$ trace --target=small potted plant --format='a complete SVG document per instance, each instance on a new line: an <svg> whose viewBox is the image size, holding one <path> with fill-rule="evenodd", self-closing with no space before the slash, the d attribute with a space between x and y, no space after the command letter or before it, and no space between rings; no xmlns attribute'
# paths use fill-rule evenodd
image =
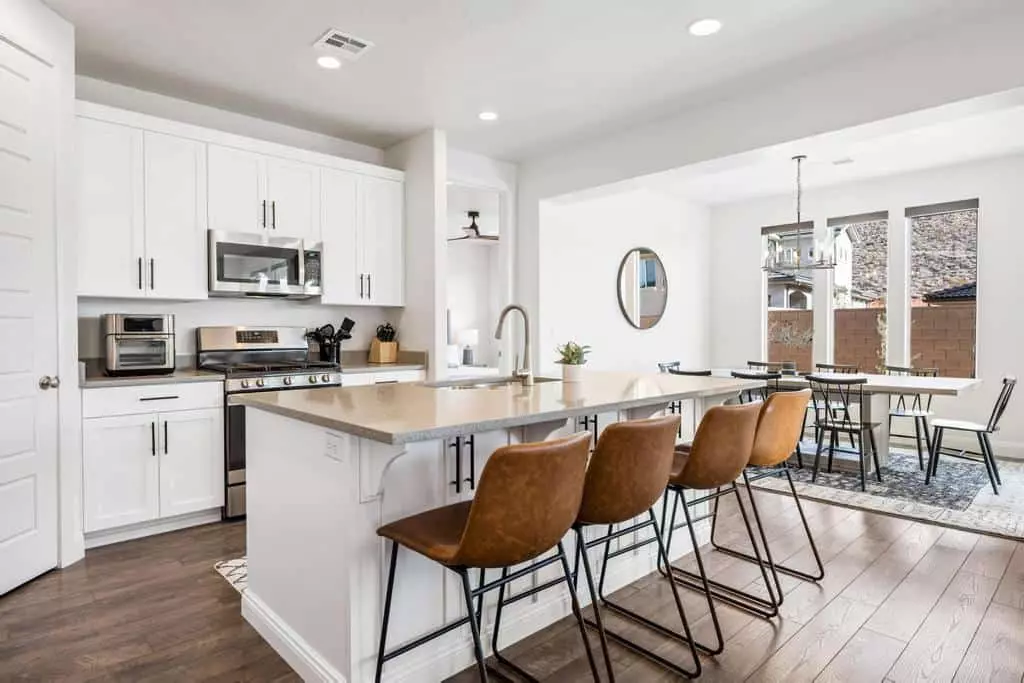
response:
<svg viewBox="0 0 1024 683"><path fill-rule="evenodd" d="M580 345L573 341L570 341L556 348L560 358L557 362L562 365L563 382L576 382L582 380L581 371L583 366L587 362L586 357L590 352L591 348L585 345Z"/></svg>

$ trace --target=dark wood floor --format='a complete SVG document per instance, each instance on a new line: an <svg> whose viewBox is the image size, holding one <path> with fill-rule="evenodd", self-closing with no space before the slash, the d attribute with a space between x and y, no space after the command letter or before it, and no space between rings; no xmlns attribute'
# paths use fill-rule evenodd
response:
<svg viewBox="0 0 1024 683"><path fill-rule="evenodd" d="M84 561L64 571L54 571L0 598L0 681L299 681L298 677L241 617L239 594L212 569L215 561L243 556L245 545L244 523L212 525L91 550Z"/></svg>
<svg viewBox="0 0 1024 683"><path fill-rule="evenodd" d="M1024 673L1024 545L816 503L806 504L826 565L827 577L819 586L784 578L787 594L781 618L770 623L722 606L719 612L728 642L724 654L705 660L704 681L1021 681ZM63 572L53 572L0 599L0 680L52 681L293 681L299 679L241 618L238 594L211 569L214 562L244 553L244 526L235 524L204 527L90 551L87 560ZM507 649L508 654L544 680L563 682L590 680L579 637L570 621L565 620ZM798 564L810 561L788 498L761 495L776 558ZM620 591L622 601L670 626L675 613L665 581L654 574ZM707 553L708 569L720 580L759 589L756 567L717 553ZM663 670L612 645L619 682L674 680ZM682 656L683 648L611 615L607 621L668 656ZM707 608L696 594L683 592L688 615L701 639L711 634ZM739 529L734 510L727 511L723 537L737 541ZM452 681L476 681L473 672L463 672Z"/></svg>

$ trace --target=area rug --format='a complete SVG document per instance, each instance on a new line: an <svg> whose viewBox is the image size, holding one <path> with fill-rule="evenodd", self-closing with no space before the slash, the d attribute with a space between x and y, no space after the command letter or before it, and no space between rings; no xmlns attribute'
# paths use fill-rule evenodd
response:
<svg viewBox="0 0 1024 683"><path fill-rule="evenodd" d="M246 556L241 558L217 562L214 566L215 570L239 593L245 593L248 581L247 560Z"/></svg>
<svg viewBox="0 0 1024 683"><path fill-rule="evenodd" d="M890 462L882 471L883 482L879 483L869 474L866 492L860 490L859 472L824 472L826 454L822 454L822 467L816 483L811 483L813 458L814 444L802 443L805 468L790 470L801 498L874 512L1017 540L1024 540L1024 463L1002 460L998 462L1003 483L998 496L992 492L984 465L944 458L940 460L937 476L926 487L924 472L919 469L916 451L893 449L890 453ZM753 486L779 493L789 493L788 485L783 479L772 477L756 481Z"/></svg>

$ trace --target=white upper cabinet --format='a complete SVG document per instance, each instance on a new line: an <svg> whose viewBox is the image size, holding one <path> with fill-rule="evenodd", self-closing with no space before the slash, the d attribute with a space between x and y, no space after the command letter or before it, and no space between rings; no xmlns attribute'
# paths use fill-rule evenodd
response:
<svg viewBox="0 0 1024 683"><path fill-rule="evenodd" d="M79 293L83 295L129 297L145 297L147 292L144 269L143 134L137 129L80 117L77 122L78 138L78 271Z"/></svg>
<svg viewBox="0 0 1024 683"><path fill-rule="evenodd" d="M357 233L359 176L352 173L325 168L321 173L322 193L322 216L321 220L322 252L322 302L326 304L339 304L346 305L366 303L362 297L365 293L365 275L360 283L360 269L362 260L358 251Z"/></svg>
<svg viewBox="0 0 1024 683"><path fill-rule="evenodd" d="M270 234L274 236L293 237L318 242L320 238L320 187L319 168L312 165L217 145L209 145L208 189L208 207L209 225L211 229L229 232L253 232Z"/></svg>
<svg viewBox="0 0 1024 683"><path fill-rule="evenodd" d="M404 302L404 183L380 178L362 177L361 182L360 205L362 210L361 231L364 241L362 251L367 279L367 298L373 305L388 306L402 306Z"/></svg>
<svg viewBox="0 0 1024 683"><path fill-rule="evenodd" d="M307 240L314 243L320 241L321 234L320 217L320 168L310 165L271 157L266 159L265 167L268 209L268 227L275 236L293 237Z"/></svg>
<svg viewBox="0 0 1024 683"><path fill-rule="evenodd" d="M149 296L167 299L201 299L207 296L205 211L206 207L206 151L203 143L158 133L144 132L145 162L145 224L146 272Z"/></svg>
<svg viewBox="0 0 1024 683"><path fill-rule="evenodd" d="M255 232L262 233L269 224L269 208L266 202L266 182L263 157L256 153L210 144L208 148L208 225L211 230L231 232Z"/></svg>
<svg viewBox="0 0 1024 683"><path fill-rule="evenodd" d="M140 130L133 127L86 118L78 118L79 179L79 295L125 298L205 299L208 291L205 264L205 159L205 144L188 139Z"/></svg>
<svg viewBox="0 0 1024 683"><path fill-rule="evenodd" d="M404 185L402 181L377 178L339 171L325 170L322 175L322 234L324 255L323 278L323 302L329 304L354 305L398 306L404 305Z"/></svg>

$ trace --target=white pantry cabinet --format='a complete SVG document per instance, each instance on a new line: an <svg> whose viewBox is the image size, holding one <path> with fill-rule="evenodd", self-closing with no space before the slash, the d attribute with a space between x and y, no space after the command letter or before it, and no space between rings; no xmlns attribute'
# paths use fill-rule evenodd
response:
<svg viewBox="0 0 1024 683"><path fill-rule="evenodd" d="M223 427L223 407L209 407L190 409L156 410L149 407L155 400L180 401L177 385L163 385L153 388L156 398L137 398L138 388L89 389L84 393L102 392L100 401L110 405L114 412L124 411L135 402L141 401L131 414L89 417L83 421L84 532L88 533L218 508L223 505L224 492ZM209 383L210 391L223 389L220 384ZM123 400L117 400L117 395L124 393Z"/></svg>
<svg viewBox="0 0 1024 683"><path fill-rule="evenodd" d="M207 297L205 258L206 156L203 142L142 130L121 124L78 117L79 182L78 294L122 298L203 299Z"/></svg>
<svg viewBox="0 0 1024 683"><path fill-rule="evenodd" d="M277 158L243 150L211 144L208 153L208 220L210 229L231 232L253 232L275 236L292 237L318 242L320 238L320 169L314 165Z"/></svg>
<svg viewBox="0 0 1024 683"><path fill-rule="evenodd" d="M404 181L372 177L326 168L322 173L322 238L324 254L322 301L327 304L393 306L404 306Z"/></svg>

